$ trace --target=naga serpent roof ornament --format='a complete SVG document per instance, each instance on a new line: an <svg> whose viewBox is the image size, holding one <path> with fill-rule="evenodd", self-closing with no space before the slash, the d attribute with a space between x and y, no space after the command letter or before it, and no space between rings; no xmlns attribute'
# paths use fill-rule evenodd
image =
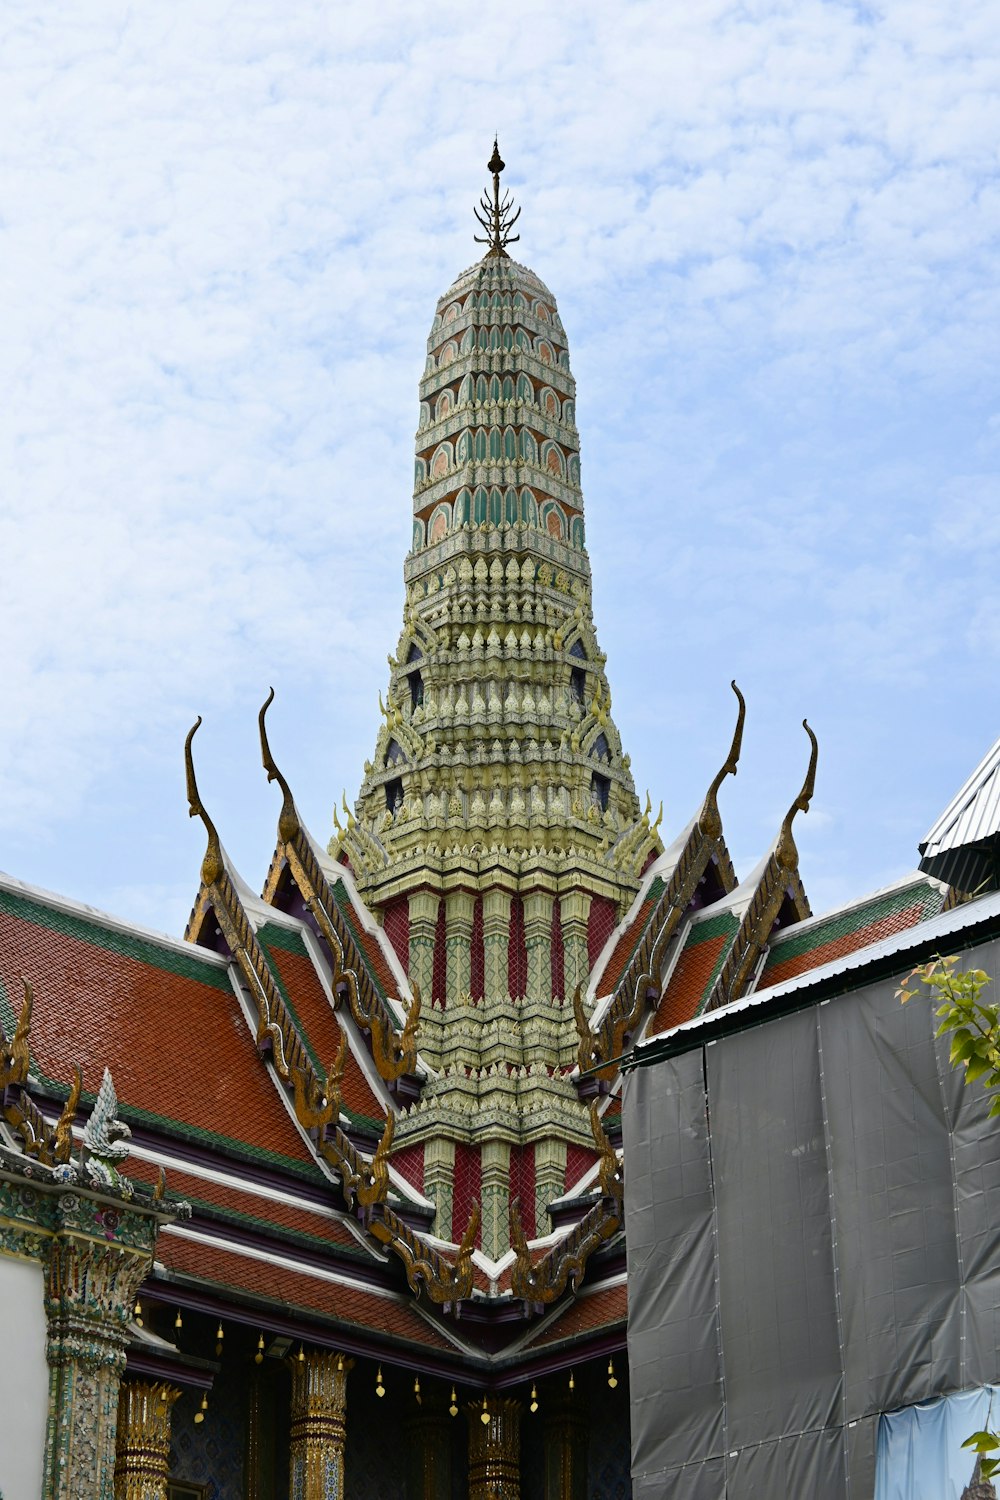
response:
<svg viewBox="0 0 1000 1500"><path fill-rule="evenodd" d="M300 827L300 823L289 784L275 763L269 745L265 722L266 714L275 696L273 687L270 687L268 697L259 712L259 730L263 766L267 774L268 782L277 781L283 795L283 801L278 823L279 836L284 843L291 843Z"/></svg>
<svg viewBox="0 0 1000 1500"><path fill-rule="evenodd" d="M505 192L500 198L499 175L506 166L499 153L497 141L495 137L493 152L487 167L493 178L493 198L491 202L485 190L478 206L474 210L475 218L487 233L487 237L474 236L475 242L489 245L487 256L506 256L506 245L519 240L519 235L514 235L510 232L520 215L521 208L514 209L510 192Z"/></svg>
<svg viewBox="0 0 1000 1500"><path fill-rule="evenodd" d="M217 830L201 801L196 781L191 747L194 736L203 721L200 714L186 737L184 750L189 817L200 816L208 834L208 843L201 869L201 877L205 887L210 887L221 878L224 868L224 861L221 844Z"/></svg>
<svg viewBox="0 0 1000 1500"><path fill-rule="evenodd" d="M727 775L736 775L741 751L746 709L745 700L734 679L731 685L739 704L738 717L729 754L710 786L698 818L698 823L702 832L709 838L718 838L722 830L721 818L716 797L723 781Z"/></svg>
<svg viewBox="0 0 1000 1500"><path fill-rule="evenodd" d="M775 849L775 856L779 865L786 870L796 870L798 865L798 854L792 831L792 823L796 812L808 812L815 788L815 778L818 756L818 744L816 736L804 718L803 726L811 742L811 750L809 764L803 785L798 795L790 807L782 823Z"/></svg>

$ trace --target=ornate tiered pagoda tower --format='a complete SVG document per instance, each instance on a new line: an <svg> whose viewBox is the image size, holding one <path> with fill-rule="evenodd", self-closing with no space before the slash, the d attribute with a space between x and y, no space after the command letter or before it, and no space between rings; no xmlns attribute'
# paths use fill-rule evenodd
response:
<svg viewBox="0 0 1000 1500"><path fill-rule="evenodd" d="M460 1238L474 1199L483 1202L482 1249L496 1259L509 1247L509 1195L515 1193L528 1234L547 1232L546 1206L567 1189L567 1152L594 1150L591 1128L568 1077L578 1051L572 999L586 992L589 970L637 891L642 871L661 846L639 802L611 709L611 695L593 620L573 382L566 337L554 297L539 277L507 254L517 213L498 185L504 165L494 144L492 192L479 206L487 253L440 297L428 340L416 442L412 546L405 562L406 604L375 749L346 829L339 824L330 852L349 866L421 999L420 1054L432 1072L417 1106L397 1125L395 1160L438 1205L437 1234Z"/></svg>

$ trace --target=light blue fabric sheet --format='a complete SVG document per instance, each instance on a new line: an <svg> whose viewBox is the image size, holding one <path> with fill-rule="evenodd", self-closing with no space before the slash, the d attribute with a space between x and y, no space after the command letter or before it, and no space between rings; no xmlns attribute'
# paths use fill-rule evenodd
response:
<svg viewBox="0 0 1000 1500"><path fill-rule="evenodd" d="M1000 1423L1000 1388L993 1386L957 1393L880 1416L877 1448L875 1500L959 1500L972 1477L976 1456L972 1449L962 1449L962 1443L976 1431L987 1427L995 1431Z"/></svg>

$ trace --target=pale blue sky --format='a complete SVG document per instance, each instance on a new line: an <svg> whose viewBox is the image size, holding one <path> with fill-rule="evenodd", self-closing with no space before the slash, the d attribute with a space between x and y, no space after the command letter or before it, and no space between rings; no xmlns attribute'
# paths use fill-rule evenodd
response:
<svg viewBox="0 0 1000 1500"><path fill-rule="evenodd" d="M436 297L475 256L473 213L496 128L522 214L519 254L557 294L576 375L596 619L621 730L641 789L664 801L667 838L692 814L729 743L734 674L749 699L743 768L721 797L729 844L743 872L765 851L805 769L804 713L821 739L817 799L799 834L805 885L817 910L889 881L914 865L917 841L1000 730L1000 244L1000 12L994 0L866 5L803 3L435 6L177 0L170 6L8 1L0 25L0 606L6 677L0 745L0 868L165 930L179 930L196 887L202 835L186 818L181 746L196 713L201 790L244 877L259 886L273 845L277 801L259 766L254 715L273 681L272 744L315 833L325 840L343 787L352 799L378 727L378 697L400 626L419 371Z"/></svg>

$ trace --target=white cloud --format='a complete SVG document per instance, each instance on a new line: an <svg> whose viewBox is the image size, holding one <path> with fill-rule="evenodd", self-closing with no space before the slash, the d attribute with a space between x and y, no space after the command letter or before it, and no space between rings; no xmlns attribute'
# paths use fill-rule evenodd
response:
<svg viewBox="0 0 1000 1500"><path fill-rule="evenodd" d="M783 739L820 690L827 717L888 748L873 712L897 718L944 674L970 698L1000 646L984 586L996 576L995 439L1000 21L990 3L869 8L824 4L537 6L340 7L184 0L161 11L93 3L7 6L1 52L0 274L5 312L0 358L0 562L7 693L0 743L0 822L30 877L41 845L50 884L173 891L195 867L172 777L183 727L200 707L217 723L201 752L224 813L246 831L270 804L254 771L252 712L271 679L282 689L283 738L322 837L340 785L355 786L375 732L374 702L399 625L418 374L435 297L474 255L470 212L496 127L523 210L521 251L561 298L577 375L599 627L638 772L692 802L716 753L718 698L735 664L754 677L762 706L760 782L729 798L748 844L764 835L740 803L784 802ZM981 691L970 743L916 755L912 773L958 781L981 751L988 714ZM863 785L851 797L828 757L823 772L849 807L844 858L865 864L865 829L883 827ZM151 839L161 870L123 883L115 863ZM700 724L681 756L670 724L685 710ZM255 868L266 858L248 831L226 839ZM657 708L644 706L655 661ZM149 920L142 894L121 899Z"/></svg>

